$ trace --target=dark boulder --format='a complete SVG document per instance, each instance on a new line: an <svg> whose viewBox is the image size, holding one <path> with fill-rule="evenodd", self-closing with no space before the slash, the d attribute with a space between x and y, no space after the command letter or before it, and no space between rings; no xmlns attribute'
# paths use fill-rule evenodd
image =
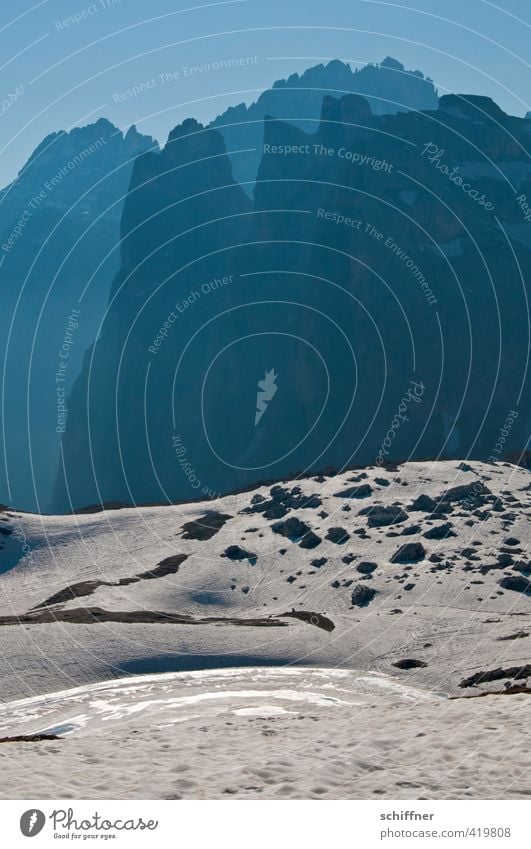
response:
<svg viewBox="0 0 531 849"><path fill-rule="evenodd" d="M452 524L448 522L441 525L433 527L422 535L427 539L443 539L449 537L455 537L456 535L452 530Z"/></svg>
<svg viewBox="0 0 531 849"><path fill-rule="evenodd" d="M410 510L415 511L430 513L434 512L437 506L437 502L433 499L425 494L421 494L421 495L417 497L409 507Z"/></svg>
<svg viewBox="0 0 531 849"><path fill-rule="evenodd" d="M317 558L311 561L311 565L316 568L319 568L327 563L327 558L321 557L323 558Z"/></svg>
<svg viewBox="0 0 531 849"><path fill-rule="evenodd" d="M516 592L522 593L525 595L531 595L531 581L523 575L519 576L513 575L502 578L499 582L499 584L502 588L512 590Z"/></svg>
<svg viewBox="0 0 531 849"><path fill-rule="evenodd" d="M310 526L296 517L291 517L284 521L274 523L271 527L273 532L279 534L288 538L292 541L299 541L307 533L311 531Z"/></svg>
<svg viewBox="0 0 531 849"><path fill-rule="evenodd" d="M357 514L363 516L368 516L368 525L371 527L381 527L400 523L408 519L408 514L399 506L392 505L390 506L373 506L365 508Z"/></svg>
<svg viewBox="0 0 531 849"><path fill-rule="evenodd" d="M312 531L307 532L299 544L299 547L305 549L312 549L316 547L321 543L322 539Z"/></svg>
<svg viewBox="0 0 531 849"><path fill-rule="evenodd" d="M407 670L415 668L423 668L427 667L427 663L421 660L417 659L410 658L406 658L393 663L393 667L394 666L400 669Z"/></svg>
<svg viewBox="0 0 531 849"><path fill-rule="evenodd" d="M257 555L244 549L237 545L231 545L219 556L225 557L233 561L249 560L252 565L255 565L257 560Z"/></svg>
<svg viewBox="0 0 531 849"><path fill-rule="evenodd" d="M403 545L395 552L391 558L391 563L400 563L417 562L425 558L426 552L423 545L419 542L407 543Z"/></svg>
<svg viewBox="0 0 531 849"><path fill-rule="evenodd" d="M344 529L340 527L333 527L328 530L326 535L326 539L336 544L340 545L346 543L350 537L350 534Z"/></svg>
<svg viewBox="0 0 531 849"><path fill-rule="evenodd" d="M369 575L377 569L377 564L373 562L363 561L358 564L356 568L361 574Z"/></svg>
<svg viewBox="0 0 531 849"><path fill-rule="evenodd" d="M334 496L340 498L364 498L368 497L372 495L372 487L368 484L361 484L363 485L347 487L346 489L334 493Z"/></svg>
<svg viewBox="0 0 531 849"><path fill-rule="evenodd" d="M365 607L372 601L377 593L373 588L361 584L356 586L352 594L352 605L359 607Z"/></svg>
<svg viewBox="0 0 531 849"><path fill-rule="evenodd" d="M196 520L183 524L183 538L202 541L206 541L212 538L232 516L213 511L208 513Z"/></svg>

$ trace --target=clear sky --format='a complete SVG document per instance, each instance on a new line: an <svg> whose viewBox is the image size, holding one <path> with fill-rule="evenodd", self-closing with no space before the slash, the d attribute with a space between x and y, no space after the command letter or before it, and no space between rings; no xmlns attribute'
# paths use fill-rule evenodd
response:
<svg viewBox="0 0 531 849"><path fill-rule="evenodd" d="M189 115L206 122L232 104L250 102L276 79L330 58L339 58L358 66L390 55L433 78L440 93L453 92L489 94L504 110L520 116L531 109L531 0L393 0L225 0L3 0L0 12L1 80L0 186L10 181L42 138L51 131L88 123L104 115L123 129L132 124L164 142L170 129ZM221 70L204 68L223 59L249 60L238 67ZM126 91L144 84L143 90L135 96Z"/></svg>

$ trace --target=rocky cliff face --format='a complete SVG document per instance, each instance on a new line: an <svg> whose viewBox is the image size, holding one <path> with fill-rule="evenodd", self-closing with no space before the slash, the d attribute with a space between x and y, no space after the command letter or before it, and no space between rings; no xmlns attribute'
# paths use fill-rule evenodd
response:
<svg viewBox="0 0 531 849"><path fill-rule="evenodd" d="M336 60L310 68L300 75L296 73L277 82L260 96L256 102L247 107L244 103L228 109L210 124L222 133L231 159L234 175L251 195L260 162L263 137L263 122L266 117L280 118L312 134L318 129L323 98L327 95L339 97L350 92L365 96L374 114L393 114L401 111L437 109L437 93L431 80L418 71L409 71L397 60L387 57L382 63L368 65L354 72L349 64Z"/></svg>
<svg viewBox="0 0 531 849"><path fill-rule="evenodd" d="M28 509L42 509L50 495L58 460L60 439L66 420L66 400L81 366L83 353L95 337L108 300L111 283L119 267L119 240L121 215L135 156L153 147L153 139L139 134L133 126L125 135L104 118L91 126L53 134L42 141L13 183L0 193L0 274L2 297L0 320L0 341L3 353L2 430L4 437L0 467L0 499Z"/></svg>
<svg viewBox="0 0 531 849"><path fill-rule="evenodd" d="M235 282L234 254L248 229L249 199L233 178L221 135L189 119L172 132L162 153L148 153L137 158L123 215L121 239L121 267L115 279L101 335L87 353L84 366L71 400L71 423L63 445L71 462L74 456L85 456L83 475L75 482L67 471L67 486L60 480L56 500L66 510L70 503L77 505L107 499L130 500L141 493L149 500L157 497L165 486L173 487L177 458L174 442L182 422L192 451L201 428L198 400L202 377L215 351L216 334L209 329L226 300L226 292ZM180 482L188 492L189 478L179 472Z"/></svg>
<svg viewBox="0 0 531 849"><path fill-rule="evenodd" d="M311 134L281 120L267 119L253 209L234 180L220 134L189 121L176 129L162 155L147 154L138 160L122 221L122 263L102 334L88 358L71 402L71 418L63 443L66 477L60 476L53 508L58 511L100 500L157 501L207 497L267 478L353 463L378 465L403 458L444 457L495 459L526 448L530 422L527 362L530 228L522 198L531 197L529 122L507 116L488 98L455 95L441 98L438 110L375 116L363 97L325 97L318 131Z"/></svg>

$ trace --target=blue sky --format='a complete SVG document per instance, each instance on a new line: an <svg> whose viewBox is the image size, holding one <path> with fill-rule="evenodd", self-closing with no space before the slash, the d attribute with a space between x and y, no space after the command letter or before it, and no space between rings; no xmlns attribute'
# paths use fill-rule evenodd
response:
<svg viewBox="0 0 531 849"><path fill-rule="evenodd" d="M330 58L339 58L358 66L390 55L433 78L441 94L450 91L488 94L510 113L520 115L531 109L531 3L527 0L395 0L391 2L368 0L217 0L16 0L2 3L0 18L2 93L0 148L0 186L10 181L46 133L107 117L123 129L133 124L164 142L170 129L189 115L207 121L237 102L249 102L276 79ZM226 59L247 59L238 67L221 70L189 70ZM141 93L133 97L126 90L144 85Z"/></svg>

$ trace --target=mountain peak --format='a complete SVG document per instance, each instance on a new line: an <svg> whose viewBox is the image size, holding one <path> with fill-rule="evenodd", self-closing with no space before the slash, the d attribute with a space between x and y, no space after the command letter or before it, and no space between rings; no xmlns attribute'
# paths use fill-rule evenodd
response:
<svg viewBox="0 0 531 849"><path fill-rule="evenodd" d="M447 113L479 121L489 118L500 120L507 118L507 114L489 97L469 94L449 94L441 97L439 101L439 108Z"/></svg>
<svg viewBox="0 0 531 849"><path fill-rule="evenodd" d="M397 60L391 57L387 56L380 64L380 68L388 68L394 70L400 71L404 71L404 65Z"/></svg>
<svg viewBox="0 0 531 849"><path fill-rule="evenodd" d="M388 56L380 64L374 63L353 71L349 63L336 58L277 81L248 106L244 104L228 109L212 121L210 126L218 129L223 136L230 156L234 175L250 195L259 167L263 137L262 123L266 115L294 125L307 133L318 128L325 96L337 99L348 94L364 98L370 108L370 113L360 102L356 107L354 99L348 104L354 113L380 115L400 112L437 110L438 96L432 81L419 71L408 70L397 60ZM336 109L332 103L327 108Z"/></svg>
<svg viewBox="0 0 531 849"><path fill-rule="evenodd" d="M174 141L205 129L203 125L194 118L186 118L182 123L174 127L169 134L166 147Z"/></svg>

